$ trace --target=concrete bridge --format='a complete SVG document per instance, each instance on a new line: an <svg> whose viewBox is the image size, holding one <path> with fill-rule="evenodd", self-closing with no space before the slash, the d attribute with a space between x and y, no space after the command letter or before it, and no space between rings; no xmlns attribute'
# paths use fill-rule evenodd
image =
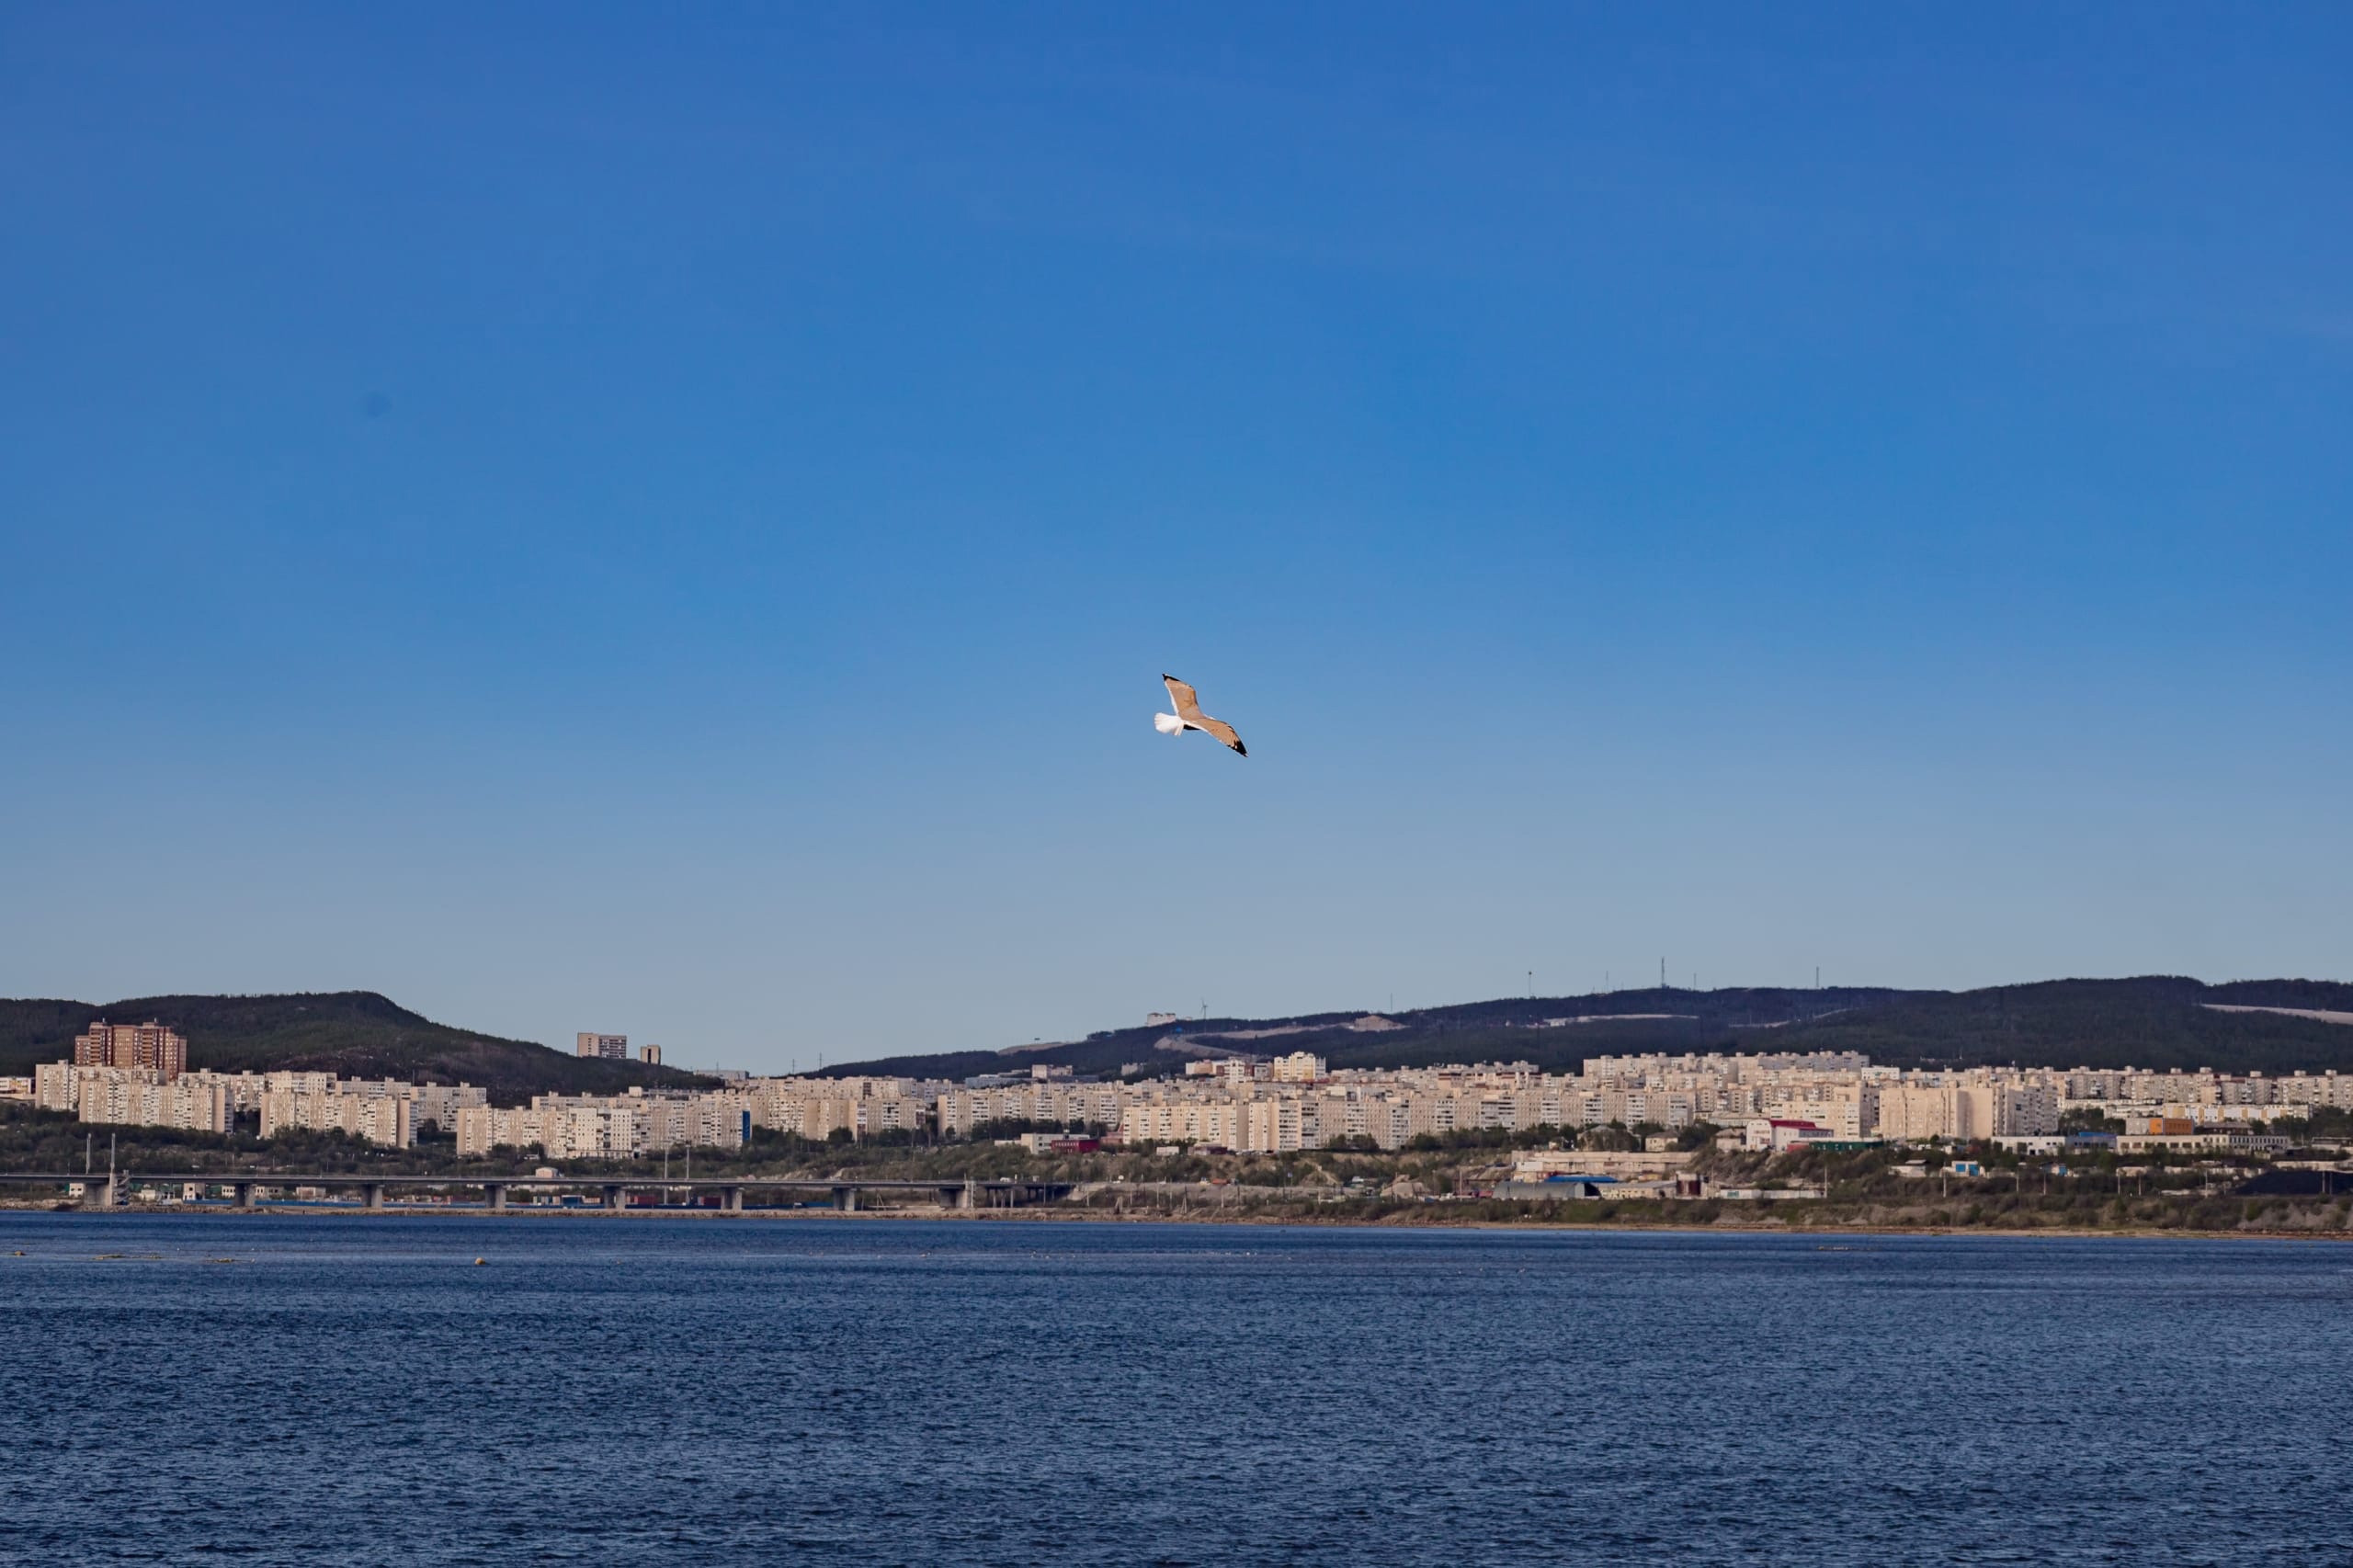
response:
<svg viewBox="0 0 2353 1568"><path fill-rule="evenodd" d="M234 1208L256 1209L297 1187L348 1195L349 1206L369 1210L385 1210L389 1194L404 1191L481 1192L483 1206L494 1212L509 1210L509 1194L519 1192L593 1194L597 1207L620 1211L631 1192L657 1194L657 1207L668 1207L668 1194L716 1192L722 1212L744 1212L749 1191L823 1196L842 1212L858 1212L861 1196L928 1196L946 1208L966 1210L1014 1207L1066 1199L1074 1183L1017 1178L961 1181L847 1178L728 1177L665 1181L658 1177L380 1176L228 1173L167 1173L119 1171L110 1173L0 1172L0 1184L84 1187L83 1207L105 1210L121 1206L136 1187L162 1187L183 1192L188 1185L226 1189Z"/></svg>

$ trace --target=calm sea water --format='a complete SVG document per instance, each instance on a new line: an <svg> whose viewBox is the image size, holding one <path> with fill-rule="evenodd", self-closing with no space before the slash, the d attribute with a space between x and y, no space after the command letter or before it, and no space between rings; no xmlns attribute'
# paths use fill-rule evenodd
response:
<svg viewBox="0 0 2353 1568"><path fill-rule="evenodd" d="M884 1221L0 1216L0 1436L6 1438L0 1559L12 1562L491 1563L1480 1563L1518 1562L1871 1564L2353 1562L2341 1421L2353 1391L2353 1247L2274 1243L1777 1238L892 1221Z"/></svg>

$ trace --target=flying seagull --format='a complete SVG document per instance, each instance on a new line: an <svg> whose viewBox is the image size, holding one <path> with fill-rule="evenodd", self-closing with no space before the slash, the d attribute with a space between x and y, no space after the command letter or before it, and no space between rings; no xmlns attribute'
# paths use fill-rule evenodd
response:
<svg viewBox="0 0 2353 1568"><path fill-rule="evenodd" d="M1246 749L1233 726L1201 712L1194 687L1165 673L1163 678L1176 710L1175 714L1154 714L1155 730L1165 734L1176 735L1187 730L1198 730L1209 734L1246 758Z"/></svg>

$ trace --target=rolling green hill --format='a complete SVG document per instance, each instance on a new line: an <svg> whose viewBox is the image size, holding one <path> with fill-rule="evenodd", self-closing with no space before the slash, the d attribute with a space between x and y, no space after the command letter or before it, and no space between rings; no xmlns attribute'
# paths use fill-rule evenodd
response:
<svg viewBox="0 0 2353 1568"><path fill-rule="evenodd" d="M256 996L164 996L125 999L102 1006L52 999L0 1000L0 1074L28 1074L35 1063L70 1058L74 1038L97 1017L119 1023L160 1020L188 1039L190 1067L231 1072L284 1070L330 1071L340 1075L478 1085L501 1104L520 1103L538 1092L619 1092L632 1085L695 1085L705 1081L676 1070L578 1058L535 1043L500 1039L435 1023L372 992Z"/></svg>
<svg viewBox="0 0 2353 1568"><path fill-rule="evenodd" d="M1399 1028L1368 1030L1349 1027L1367 1015L1353 1011L1264 1019L1220 1018L1102 1031L1079 1041L1000 1051L972 1051L894 1057L827 1067L824 1075L872 1074L960 1078L980 1074L1018 1071L1037 1063L1066 1065L1082 1074L1117 1074L1125 1064L1141 1063L1149 1076L1176 1072L1192 1056L1232 1051L1262 1055L1309 1050L1339 1067L1394 1067L1476 1061L1528 1061L1552 1071L1572 1071L1587 1056L1631 1051L1747 1049L1756 1028L1835 1009L1873 1005L1912 994L1879 988L1679 990L1654 988L1568 997L1502 999L1400 1012L1388 1016ZM1585 1021L1548 1028L1547 1021L1563 1017Z"/></svg>
<svg viewBox="0 0 2353 1568"><path fill-rule="evenodd" d="M1078 1041L1037 1048L897 1057L826 1068L828 1075L874 1073L956 1079L1051 1062L1108 1076L1135 1062L1150 1076L1171 1073L1205 1050L1267 1055L1309 1050L1336 1067L1398 1067L1487 1061L1528 1062L1550 1072L1574 1072L1587 1057L1643 1051L1858 1051L1886 1065L1919 1066L2006 1062L2062 1067L2214 1068L2233 1072L2353 1071L2353 1025L2276 1014L2216 1012L2216 1005L2353 1013L2353 984L2298 980L2249 981L2211 985L2182 977L2156 976L2106 980L2064 980L1959 993L1869 988L1625 991L1563 998L1508 999L1396 1013L1393 1030L1352 1030L1356 1012L1275 1019L1204 1018L1172 1026L1104 1031Z"/></svg>
<svg viewBox="0 0 2353 1568"><path fill-rule="evenodd" d="M1790 1026L1776 1033L1790 1049L1858 1051L1896 1066L2016 1062L2026 1065L2213 1069L2233 1072L2353 1071L2353 1026L2270 1013L2221 1013L2214 1006L2281 1007L2353 1013L2353 985L2303 981L2240 982L2211 986L2181 977L2153 976L2113 980L2063 980L1954 994L1924 993Z"/></svg>

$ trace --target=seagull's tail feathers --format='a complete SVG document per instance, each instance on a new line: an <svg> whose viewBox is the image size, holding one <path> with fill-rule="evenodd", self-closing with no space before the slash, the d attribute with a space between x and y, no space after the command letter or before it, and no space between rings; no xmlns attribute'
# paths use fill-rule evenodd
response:
<svg viewBox="0 0 2353 1568"><path fill-rule="evenodd" d="M1154 723L1155 730L1164 734L1174 735L1181 733L1186 726L1183 721L1176 715L1156 713L1154 717Z"/></svg>

